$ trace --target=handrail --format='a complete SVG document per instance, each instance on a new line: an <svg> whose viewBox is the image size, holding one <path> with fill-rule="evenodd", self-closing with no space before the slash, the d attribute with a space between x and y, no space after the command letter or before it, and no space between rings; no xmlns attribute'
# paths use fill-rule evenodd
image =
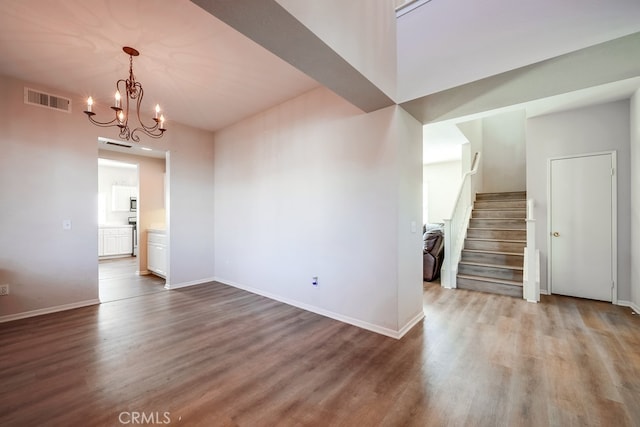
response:
<svg viewBox="0 0 640 427"><path fill-rule="evenodd" d="M457 288L456 279L458 264L460 259L463 246L475 196L475 188L472 181L473 176L477 174L480 163L481 153L476 151L472 164L472 169L464 174L452 212L449 219L444 219L445 225L444 229L445 241L445 255L442 268L441 279L442 286L446 288Z"/></svg>
<svg viewBox="0 0 640 427"><path fill-rule="evenodd" d="M526 246L524 252L523 291L523 298L530 302L538 302L540 299L540 268L539 251L536 245L536 233L534 213L534 199L527 199L527 206L526 229Z"/></svg>

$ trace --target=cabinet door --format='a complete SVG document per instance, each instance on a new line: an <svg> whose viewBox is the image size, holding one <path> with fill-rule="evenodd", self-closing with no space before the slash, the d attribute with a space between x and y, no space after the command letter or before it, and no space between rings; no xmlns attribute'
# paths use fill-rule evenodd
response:
<svg viewBox="0 0 640 427"><path fill-rule="evenodd" d="M128 254L132 253L133 248L132 243L132 228L128 227L119 229L118 235L118 254Z"/></svg>
<svg viewBox="0 0 640 427"><path fill-rule="evenodd" d="M103 255L107 256L110 255L114 255L118 254L118 243L119 235L112 233L104 233L104 250ZM111 229L107 231L112 231Z"/></svg>
<svg viewBox="0 0 640 427"><path fill-rule="evenodd" d="M157 273L161 275L166 275L166 257L165 248L163 245L153 244L149 244L147 254L147 263L148 261L147 269L153 272Z"/></svg>

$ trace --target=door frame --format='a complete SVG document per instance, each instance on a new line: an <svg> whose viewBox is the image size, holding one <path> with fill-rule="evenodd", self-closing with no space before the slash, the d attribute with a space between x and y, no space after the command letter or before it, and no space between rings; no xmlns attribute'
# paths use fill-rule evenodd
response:
<svg viewBox="0 0 640 427"><path fill-rule="evenodd" d="M617 153L615 149L610 151L605 151L585 153L579 153L570 155L551 157L547 159L547 233L546 237L547 245L547 286L549 295L553 294L552 272L551 223L552 218L551 193L551 167L552 161L557 160L607 155L611 155L611 166L612 170L611 177L611 192L612 196L611 205L611 213L612 217L611 228L611 243L612 251L611 255L612 275L612 304L618 304L618 284L617 271L618 267L617 256L617 212L618 208L617 193Z"/></svg>

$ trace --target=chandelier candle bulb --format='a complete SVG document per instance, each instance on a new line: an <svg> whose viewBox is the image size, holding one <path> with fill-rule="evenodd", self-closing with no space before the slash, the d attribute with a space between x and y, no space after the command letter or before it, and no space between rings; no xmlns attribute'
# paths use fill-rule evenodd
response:
<svg viewBox="0 0 640 427"><path fill-rule="evenodd" d="M160 111L160 108L158 103L155 108L155 118L158 119L158 115Z"/></svg>
<svg viewBox="0 0 640 427"><path fill-rule="evenodd" d="M92 97L89 97L87 100L87 112L92 112L92 109L93 101Z"/></svg>
<svg viewBox="0 0 640 427"><path fill-rule="evenodd" d="M120 92L118 91L116 91L115 96L115 106L116 108L120 108L121 98Z"/></svg>
<svg viewBox="0 0 640 427"><path fill-rule="evenodd" d="M120 123L120 124L124 123L124 114L122 110L120 110L118 114L118 120Z"/></svg>
<svg viewBox="0 0 640 427"><path fill-rule="evenodd" d="M161 130L165 130L165 119L163 115L161 115L160 118L160 124L159 129Z"/></svg>

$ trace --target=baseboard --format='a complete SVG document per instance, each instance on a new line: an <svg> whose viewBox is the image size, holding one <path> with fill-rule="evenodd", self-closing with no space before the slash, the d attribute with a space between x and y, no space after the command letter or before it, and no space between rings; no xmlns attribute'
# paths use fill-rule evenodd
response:
<svg viewBox="0 0 640 427"><path fill-rule="evenodd" d="M84 307L94 305L100 304L100 299L92 299L74 303L61 305L52 307L24 312L10 315L0 316L0 323L32 317L63 311Z"/></svg>
<svg viewBox="0 0 640 427"><path fill-rule="evenodd" d="M397 340L401 338L407 333L417 324L422 321L425 317L425 312L421 309L419 313L413 318L408 321L400 330L398 334Z"/></svg>
<svg viewBox="0 0 640 427"><path fill-rule="evenodd" d="M629 307L637 313L640 314L640 305L634 303L629 301L619 300L618 299L617 305L627 307Z"/></svg>
<svg viewBox="0 0 640 427"><path fill-rule="evenodd" d="M386 336L397 339L401 338L416 324L424 318L424 313L422 310L404 326L398 331L357 319L327 310L295 300L287 298L259 289L219 278L215 278L215 281L230 286L240 289L289 305L355 326Z"/></svg>
<svg viewBox="0 0 640 427"><path fill-rule="evenodd" d="M164 287L166 289L172 290L187 287L203 284L211 282L216 281L216 279L212 277L210 278L200 279L192 281L173 284L166 283Z"/></svg>
<svg viewBox="0 0 640 427"><path fill-rule="evenodd" d="M152 273L148 270L139 270L141 271L137 271L136 274L141 275L149 275Z"/></svg>
<svg viewBox="0 0 640 427"><path fill-rule="evenodd" d="M540 289L540 294L543 295L551 295L549 291L546 289Z"/></svg>

